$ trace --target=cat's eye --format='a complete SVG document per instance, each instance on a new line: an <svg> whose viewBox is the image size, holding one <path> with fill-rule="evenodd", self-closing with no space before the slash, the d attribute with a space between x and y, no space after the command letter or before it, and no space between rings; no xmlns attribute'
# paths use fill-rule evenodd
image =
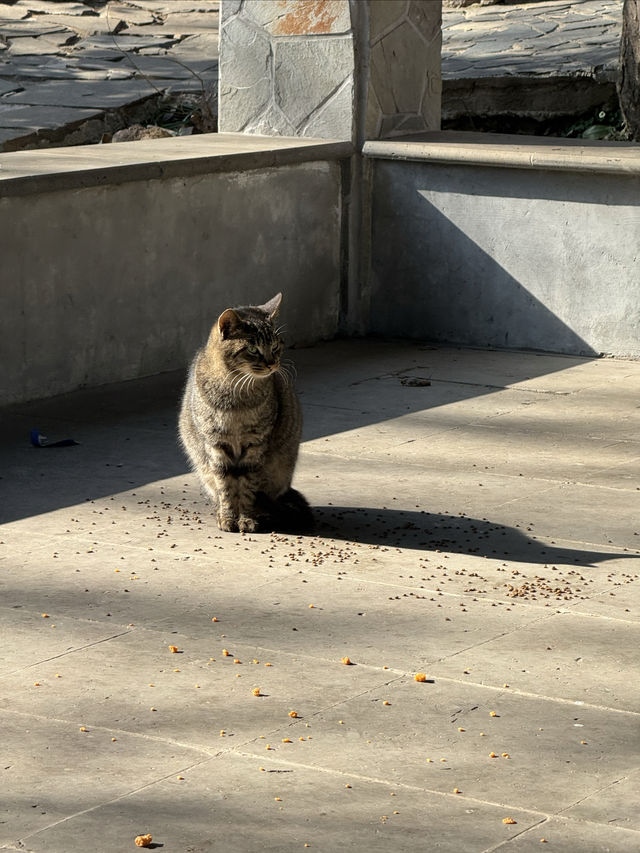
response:
<svg viewBox="0 0 640 853"><path fill-rule="evenodd" d="M247 345L247 347L246 348L249 354L254 355L258 353L258 349L256 346L252 345Z"/></svg>

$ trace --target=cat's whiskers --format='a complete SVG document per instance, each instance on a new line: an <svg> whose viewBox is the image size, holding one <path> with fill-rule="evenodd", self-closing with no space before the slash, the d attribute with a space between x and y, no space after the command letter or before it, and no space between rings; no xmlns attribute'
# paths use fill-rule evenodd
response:
<svg viewBox="0 0 640 853"><path fill-rule="evenodd" d="M294 380L297 379L297 370L293 361L289 359L285 359L281 363L285 370L289 371L288 372Z"/></svg>
<svg viewBox="0 0 640 853"><path fill-rule="evenodd" d="M240 375L234 380L232 387L233 392L236 393L237 392L239 396L244 389L248 379L250 378L250 374L245 373L239 369L238 371Z"/></svg>
<svg viewBox="0 0 640 853"><path fill-rule="evenodd" d="M284 364L280 364L278 369L274 372L280 375L285 385L285 386L289 386L292 382L292 378L288 369Z"/></svg>
<svg viewBox="0 0 640 853"><path fill-rule="evenodd" d="M240 368L234 368L226 373L224 378L224 382L227 382L233 385L238 377L238 374L242 375L242 372ZM236 379L233 379L235 375Z"/></svg>

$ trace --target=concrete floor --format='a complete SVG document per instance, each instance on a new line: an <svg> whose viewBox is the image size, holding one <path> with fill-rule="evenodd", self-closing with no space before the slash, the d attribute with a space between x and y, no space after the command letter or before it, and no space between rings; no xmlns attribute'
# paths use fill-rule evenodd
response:
<svg viewBox="0 0 640 853"><path fill-rule="evenodd" d="M151 833L154 848L177 853L212 851L494 851L638 851L640 847L638 652L640 646L639 433L640 363L440 348L415 344L351 341L294 352L307 423L296 482L317 508L318 528L314 537L220 534L175 441L175 415L182 376L168 375L20 407L3 415L1 428L0 717L2 731L0 849L55 853L133 851L135 835ZM78 446L35 449L27 441L34 426L52 439L75 438Z"/></svg>

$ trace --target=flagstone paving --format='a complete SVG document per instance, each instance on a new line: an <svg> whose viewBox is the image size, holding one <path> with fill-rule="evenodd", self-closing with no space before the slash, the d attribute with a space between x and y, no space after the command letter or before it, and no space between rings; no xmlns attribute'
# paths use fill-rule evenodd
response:
<svg viewBox="0 0 640 853"><path fill-rule="evenodd" d="M295 482L313 504L318 527L311 536L220 533L177 444L175 421L183 374L170 374L13 407L0 418L0 717L3 733L1 849L57 853L133 851L135 836L151 833L155 848L170 851L432 850L445 851L634 851L640 848L638 660L640 641L640 498L639 363L629 361L467 350L367 340L334 342L294 352L306 429ZM33 448L28 437L34 426L51 439L75 438L76 446Z"/></svg>

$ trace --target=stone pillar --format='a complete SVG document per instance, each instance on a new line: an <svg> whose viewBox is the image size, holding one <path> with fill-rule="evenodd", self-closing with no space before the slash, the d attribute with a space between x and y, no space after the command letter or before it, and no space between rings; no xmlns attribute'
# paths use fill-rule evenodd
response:
<svg viewBox="0 0 640 853"><path fill-rule="evenodd" d="M219 124L220 132L242 132L259 134L351 139L358 143L365 138L381 138L440 128L440 91L441 3L437 0L221 0Z"/></svg>
<svg viewBox="0 0 640 853"><path fill-rule="evenodd" d="M366 77L366 106L364 136L368 139L381 139L406 134L440 129L441 95L441 3L436 0L368 0L368 28L369 68ZM355 9L360 8L356 0Z"/></svg>

